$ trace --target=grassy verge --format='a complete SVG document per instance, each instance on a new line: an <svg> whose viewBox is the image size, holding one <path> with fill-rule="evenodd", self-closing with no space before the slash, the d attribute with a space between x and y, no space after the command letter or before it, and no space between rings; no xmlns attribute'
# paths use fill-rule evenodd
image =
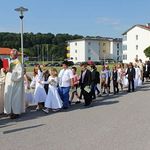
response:
<svg viewBox="0 0 150 150"><path fill-rule="evenodd" d="M29 72L33 72L34 67L26 67L28 73ZM77 74L80 74L81 70L80 66L76 66L77 68ZM97 65L97 70L100 71L102 67L101 65ZM50 67L44 67L43 70L51 70L49 69L53 67ZM56 68L58 72L63 68L61 67L54 67L55 68ZM116 64L109 64L110 69L112 69L112 67Z"/></svg>

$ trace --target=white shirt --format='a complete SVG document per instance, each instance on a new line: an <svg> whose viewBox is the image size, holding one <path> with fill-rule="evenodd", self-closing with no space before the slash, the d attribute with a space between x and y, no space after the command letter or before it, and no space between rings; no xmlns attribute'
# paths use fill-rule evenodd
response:
<svg viewBox="0 0 150 150"><path fill-rule="evenodd" d="M146 70L144 71L148 71L148 65L146 65Z"/></svg>
<svg viewBox="0 0 150 150"><path fill-rule="evenodd" d="M83 70L82 77L82 84L84 82L84 78L87 70L85 70L84 72Z"/></svg>
<svg viewBox="0 0 150 150"><path fill-rule="evenodd" d="M71 80L73 77L73 73L71 69L62 69L59 73L58 77L59 79L59 86L62 87L70 87L71 85Z"/></svg>

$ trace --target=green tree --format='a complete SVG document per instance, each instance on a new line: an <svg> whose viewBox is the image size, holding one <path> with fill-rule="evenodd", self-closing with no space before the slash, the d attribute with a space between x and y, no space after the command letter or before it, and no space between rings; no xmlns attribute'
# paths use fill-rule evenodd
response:
<svg viewBox="0 0 150 150"><path fill-rule="evenodd" d="M150 46L148 47L144 50L144 52L147 58L148 56L150 59Z"/></svg>
<svg viewBox="0 0 150 150"><path fill-rule="evenodd" d="M24 50L25 54L32 58L36 61L37 60L41 61L42 60L63 60L65 57L66 59L66 53L67 41L77 39L83 38L83 36L79 35L60 34L57 34L55 35L51 33L37 33L35 34L31 32L32 33L24 33ZM1 32L0 33L0 47L17 48L15 49L21 50L20 33Z"/></svg>

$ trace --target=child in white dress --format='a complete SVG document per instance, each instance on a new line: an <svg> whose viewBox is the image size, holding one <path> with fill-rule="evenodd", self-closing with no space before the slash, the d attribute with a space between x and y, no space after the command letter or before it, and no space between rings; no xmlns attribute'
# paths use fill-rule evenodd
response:
<svg viewBox="0 0 150 150"><path fill-rule="evenodd" d="M45 105L46 109L43 109L44 112L49 113L49 109L52 109L52 111L58 111L61 107L62 109L63 103L59 95L57 85L58 87L58 79L57 74L58 74L56 69L55 68L51 68L50 73L50 77L49 75L48 81L44 81L41 83L46 84L48 83L49 84L49 88L47 97L45 103Z"/></svg>
<svg viewBox="0 0 150 150"><path fill-rule="evenodd" d="M34 99L34 101L37 105L36 111L37 110L39 110L43 108L44 107L44 103L46 99L46 93L44 87L41 83L43 80L43 73L39 65L38 68L35 68L34 73L35 74L33 79L35 83Z"/></svg>
<svg viewBox="0 0 150 150"><path fill-rule="evenodd" d="M30 103L31 105L33 102L33 94L30 87L30 83L32 80L30 76L26 73L26 68L24 68L24 89L25 93L24 94L25 102L25 106L28 107Z"/></svg>

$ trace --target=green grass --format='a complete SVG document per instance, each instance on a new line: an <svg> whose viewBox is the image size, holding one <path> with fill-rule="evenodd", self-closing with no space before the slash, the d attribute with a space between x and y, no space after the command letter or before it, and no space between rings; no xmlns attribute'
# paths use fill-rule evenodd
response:
<svg viewBox="0 0 150 150"><path fill-rule="evenodd" d="M34 67L26 67L27 72L33 72ZM80 74L81 70L80 66L76 66L77 68L77 74ZM100 65L98 65L96 66L98 71L101 71L102 66ZM54 67L52 68L56 68L58 72L63 68L61 67ZM49 69L53 67L51 67L45 67L42 69L47 70L51 70ZM112 69L112 67L116 64L109 64L110 69Z"/></svg>

